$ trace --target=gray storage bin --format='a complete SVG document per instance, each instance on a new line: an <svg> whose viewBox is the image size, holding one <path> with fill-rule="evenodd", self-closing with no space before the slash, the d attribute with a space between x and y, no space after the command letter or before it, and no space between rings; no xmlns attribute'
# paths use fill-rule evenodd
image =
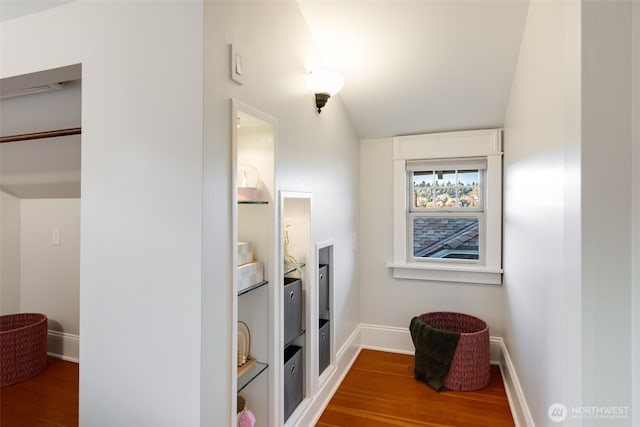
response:
<svg viewBox="0 0 640 427"><path fill-rule="evenodd" d="M328 265L324 264L319 266L318 280L319 302L319 318L324 319L329 319L329 270Z"/></svg>
<svg viewBox="0 0 640 427"><path fill-rule="evenodd" d="M318 348L319 354L319 372L320 374L329 366L330 362L330 321L321 319L319 321L319 334L318 338L319 342Z"/></svg>
<svg viewBox="0 0 640 427"><path fill-rule="evenodd" d="M284 342L285 346L294 339L299 336L302 330L302 284L300 279L294 278L284 278L284 299L283 303L284 309Z"/></svg>
<svg viewBox="0 0 640 427"><path fill-rule="evenodd" d="M292 345L285 348L284 353L284 417L286 421L301 401L303 397L303 352L301 347Z"/></svg>

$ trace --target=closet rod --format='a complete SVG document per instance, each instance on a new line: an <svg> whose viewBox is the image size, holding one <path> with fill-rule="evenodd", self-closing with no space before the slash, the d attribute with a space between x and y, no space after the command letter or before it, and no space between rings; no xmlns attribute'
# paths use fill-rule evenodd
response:
<svg viewBox="0 0 640 427"><path fill-rule="evenodd" d="M0 137L0 143L19 141L38 139L55 137L72 135L81 134L81 126L76 128L72 128L56 130L14 135L8 136L4 136Z"/></svg>

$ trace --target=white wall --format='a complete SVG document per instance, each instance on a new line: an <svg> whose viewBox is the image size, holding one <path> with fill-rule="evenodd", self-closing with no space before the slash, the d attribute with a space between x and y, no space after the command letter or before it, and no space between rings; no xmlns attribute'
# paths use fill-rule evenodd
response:
<svg viewBox="0 0 640 427"><path fill-rule="evenodd" d="M568 407L576 403L580 395L580 193L580 120L580 3L543 2L533 1L530 7L505 119L504 146L504 272L505 308L504 340L520 380L533 421L539 426L548 425L547 408L554 403L563 403Z"/></svg>
<svg viewBox="0 0 640 427"><path fill-rule="evenodd" d="M0 191L0 315L16 313L20 312L20 200L12 195L4 192Z"/></svg>
<svg viewBox="0 0 640 427"><path fill-rule="evenodd" d="M633 89L632 93L633 111L633 200L632 216L633 226L633 252L632 291L633 295L632 306L633 323L632 338L633 345L632 354L632 372L633 418L636 423L640 416L640 3L633 2L633 73Z"/></svg>
<svg viewBox="0 0 640 427"><path fill-rule="evenodd" d="M92 2L76 1L36 14L0 23L0 78L82 62L82 185L80 326L82 363L80 367L80 424L88 426L115 425L194 426L200 424L200 338L201 322L202 162L203 2Z"/></svg>
<svg viewBox="0 0 640 427"><path fill-rule="evenodd" d="M320 63L318 54L296 2L268 1L263 2L211 2L205 4L205 134L204 253L203 316L203 361L216 361L203 365L203 411L202 420L212 425L228 425L231 421L220 417L228 412L232 396L222 397L230 388L227 377L220 377L216 365L229 366L231 356L229 335L231 315L229 307L219 305L221 301L232 301L231 288L223 285L230 282L230 211L229 202L230 116L230 97L278 119L277 160L277 187L283 190L313 192L312 211L312 239L314 243L333 239L335 243L335 319L337 327L336 345L339 349L360 320L356 254L352 248L352 234L358 230L358 141L339 97L332 97L320 115L316 114L313 96L306 84L306 73L312 65ZM244 84L239 85L229 79L229 43L237 47L243 56Z"/></svg>
<svg viewBox="0 0 640 427"><path fill-rule="evenodd" d="M585 2L582 7L582 43L583 49L582 72L582 243L582 259L583 353L582 364L583 404L590 406L610 406L629 407L631 403L631 318L632 192L632 126L631 119L632 23L631 2ZM630 419L608 420L607 425L629 426ZM601 426L602 420L590 420L582 425ZM615 355L615 363L611 358L613 351Z"/></svg>
<svg viewBox="0 0 640 427"><path fill-rule="evenodd" d="M80 251L80 199L22 199L21 204L21 253L20 312L41 312L48 316L50 330L79 335ZM54 229L58 229L60 234L60 245L52 245L52 234Z"/></svg>
<svg viewBox="0 0 640 427"><path fill-rule="evenodd" d="M489 324L491 336L502 336L503 291L502 286L394 279L386 263L393 259L393 154L392 138L363 140L360 145L360 272L361 294L361 317L362 323L385 326L408 328L411 318L416 315L431 311L454 311L467 313L481 318Z"/></svg>
<svg viewBox="0 0 640 427"><path fill-rule="evenodd" d="M505 285L506 297L505 340L523 388L530 413L536 425L548 425L547 408L554 403L564 403L570 414L564 425L631 425L630 417L604 420L573 417L571 411L577 407L630 407L631 403L632 263L632 230L638 219L632 219L632 200L637 199L637 185L633 180L632 149L631 2L544 3L532 1L505 121Z"/></svg>

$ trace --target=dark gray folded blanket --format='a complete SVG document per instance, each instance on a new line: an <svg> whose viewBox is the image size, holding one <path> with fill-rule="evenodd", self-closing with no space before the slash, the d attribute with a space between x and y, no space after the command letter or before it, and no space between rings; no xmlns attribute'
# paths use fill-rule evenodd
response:
<svg viewBox="0 0 640 427"><path fill-rule="evenodd" d="M460 333L448 332L433 328L427 324L419 317L413 317L409 327L415 348L415 358L414 377L418 380L423 381L436 391L441 391L445 379L448 374L455 351L460 337Z"/></svg>

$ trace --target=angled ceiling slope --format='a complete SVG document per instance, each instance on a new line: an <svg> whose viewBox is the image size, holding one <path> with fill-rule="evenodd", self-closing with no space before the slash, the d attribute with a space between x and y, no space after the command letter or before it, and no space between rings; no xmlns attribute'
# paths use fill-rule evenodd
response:
<svg viewBox="0 0 640 427"><path fill-rule="evenodd" d="M81 139L79 135L0 143L0 190L20 198L80 198ZM62 82L61 89L53 91L15 97L0 99L0 136L6 136L71 128L81 127L81 66L77 64L71 66L0 79L0 92L4 93L27 88Z"/></svg>
<svg viewBox="0 0 640 427"><path fill-rule="evenodd" d="M345 78L345 87L339 95L360 137L371 138L449 130L497 127L502 125L529 5L528 1L513 0L493 1L338 1L298 0L300 9L329 69L341 73Z"/></svg>

